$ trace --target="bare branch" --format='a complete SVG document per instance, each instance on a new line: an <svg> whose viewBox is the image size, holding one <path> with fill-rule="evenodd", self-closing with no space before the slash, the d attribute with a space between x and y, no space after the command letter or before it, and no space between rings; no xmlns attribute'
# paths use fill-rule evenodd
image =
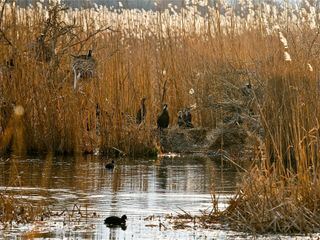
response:
<svg viewBox="0 0 320 240"><path fill-rule="evenodd" d="M87 36L85 39L79 41L68 46L68 48L70 48L79 44L82 44L86 42L99 33L103 32L104 31L108 30L116 32L115 30L114 30L109 26L105 28L101 28Z"/></svg>
<svg viewBox="0 0 320 240"><path fill-rule="evenodd" d="M3 38L10 46L14 46L13 45L11 42L6 36L3 30L0 28L0 32L1 38Z"/></svg>

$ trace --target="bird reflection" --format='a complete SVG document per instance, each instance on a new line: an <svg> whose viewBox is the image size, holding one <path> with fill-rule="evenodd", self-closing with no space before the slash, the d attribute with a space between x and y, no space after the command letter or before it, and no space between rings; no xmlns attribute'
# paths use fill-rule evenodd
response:
<svg viewBox="0 0 320 240"><path fill-rule="evenodd" d="M109 235L108 239L110 240L114 240L119 239L118 229L120 229L124 231L128 228L127 227L126 225L116 226L110 226L106 225L107 228L108 226L109 230L110 228Z"/></svg>
<svg viewBox="0 0 320 240"><path fill-rule="evenodd" d="M166 167L160 166L158 170L157 175L159 187L160 189L165 190L167 186L167 180L168 176L167 169Z"/></svg>
<svg viewBox="0 0 320 240"><path fill-rule="evenodd" d="M126 225L112 226L107 225L106 228L107 226L110 230L110 233L115 231L116 229L120 229L124 231L128 228L127 227Z"/></svg>

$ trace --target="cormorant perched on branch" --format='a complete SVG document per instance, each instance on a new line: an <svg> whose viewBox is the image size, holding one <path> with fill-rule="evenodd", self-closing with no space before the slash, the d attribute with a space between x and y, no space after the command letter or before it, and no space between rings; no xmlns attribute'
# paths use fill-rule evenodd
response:
<svg viewBox="0 0 320 240"><path fill-rule="evenodd" d="M185 126L188 128L193 128L192 120L192 116L189 108L186 108L185 110L184 108L183 119L185 123Z"/></svg>
<svg viewBox="0 0 320 240"><path fill-rule="evenodd" d="M41 61L50 62L50 61L54 55L54 53L52 49L47 45L45 41L46 35L42 33L41 33L39 37L37 37L36 41L32 43L29 46L30 51L31 49L31 55L36 59L34 60Z"/></svg>
<svg viewBox="0 0 320 240"><path fill-rule="evenodd" d="M14 60L15 59L10 58L10 59L6 61L6 67L10 68L10 69L15 67Z"/></svg>
<svg viewBox="0 0 320 240"><path fill-rule="evenodd" d="M178 113L178 124L179 128L184 127L185 127L185 123L183 117L183 113L184 112L180 111Z"/></svg>
<svg viewBox="0 0 320 240"><path fill-rule="evenodd" d="M247 97L251 95L252 91L252 86L250 82L248 83L244 86L241 88L241 91L244 97L245 96Z"/></svg>
<svg viewBox="0 0 320 240"><path fill-rule="evenodd" d="M139 124L145 120L146 113L146 109L145 102L146 98L144 96L141 100L140 107L137 113L136 118L136 123Z"/></svg>
<svg viewBox="0 0 320 240"><path fill-rule="evenodd" d="M89 59L93 57L92 55L92 51L93 50L89 49L87 54L81 55L73 55L71 54L72 57L79 59Z"/></svg>
<svg viewBox="0 0 320 240"><path fill-rule="evenodd" d="M93 58L92 54L92 50L89 50L87 54L85 55L80 55L76 56L72 55L73 58L72 63L72 68L74 75L74 89L76 89L77 83L80 78L90 78L94 76L95 74L97 64L95 59Z"/></svg>
<svg viewBox="0 0 320 240"><path fill-rule="evenodd" d="M160 130L168 127L169 123L169 114L167 108L168 107L165 103L162 111L160 115L158 116L157 123L158 128L160 128Z"/></svg>

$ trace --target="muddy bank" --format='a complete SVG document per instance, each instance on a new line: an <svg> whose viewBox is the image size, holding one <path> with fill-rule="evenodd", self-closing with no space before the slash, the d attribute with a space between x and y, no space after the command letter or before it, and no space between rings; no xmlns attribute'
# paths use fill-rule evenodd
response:
<svg viewBox="0 0 320 240"><path fill-rule="evenodd" d="M220 124L218 128L212 129L204 128L200 127L188 129L174 128L165 130L160 136L160 142L163 152L171 152L185 154L198 154L215 158L243 158L245 155L248 160L254 154L256 146L259 145L259 139L260 137L259 132L261 127L256 127L248 120L244 123Z"/></svg>
<svg viewBox="0 0 320 240"><path fill-rule="evenodd" d="M175 128L169 129L163 132L160 137L160 142L164 152L187 153L195 153L199 152L204 153L208 153L212 151L217 151L221 149L239 148L243 147L246 142L247 134L243 128L236 126L229 128L220 128L214 129L200 128L185 129Z"/></svg>
<svg viewBox="0 0 320 240"><path fill-rule="evenodd" d="M187 153L202 152L206 150L207 140L207 134L209 130L205 128L196 128L188 129L174 128L170 128L172 129L167 129L162 132L160 136L160 143L162 148L164 152Z"/></svg>

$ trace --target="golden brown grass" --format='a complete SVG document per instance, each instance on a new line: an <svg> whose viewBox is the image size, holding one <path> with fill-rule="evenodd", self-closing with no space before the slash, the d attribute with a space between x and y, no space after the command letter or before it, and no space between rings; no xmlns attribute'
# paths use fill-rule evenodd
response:
<svg viewBox="0 0 320 240"><path fill-rule="evenodd" d="M255 97L251 106L256 114L260 114L260 120L265 132L264 136L257 135L262 153L257 155L260 164L247 174L240 191L226 212L234 228L259 232L275 231L280 232L306 232L319 230L318 208L319 200L319 87L318 72L319 34L309 21L297 21L299 25L289 24L288 18L291 12L276 16L288 16L283 21L267 15L271 29L278 24L282 26L268 34L261 15L255 15L253 22L246 23L247 19L237 19L235 14L230 26L222 25L223 16L217 10L206 23L208 31L199 32L195 25L199 23L194 16L194 29L175 30L163 17L164 13L156 13L157 21L143 29L127 28L117 24L110 30L97 29L91 11L80 11L76 13L76 23L68 25L57 15L49 28L45 23L45 17L40 9L36 8L22 21L17 19L15 6L10 4L1 23L4 38L0 46L0 61L4 62L11 58L15 61L14 70L4 70L1 79L1 106L13 104L24 106L25 113L17 123L6 110L1 116L2 129L9 128L1 136L2 148L7 148L15 131L24 147L17 152L32 151L53 151L63 153L91 151L98 146L107 153L116 148L127 154L144 152L155 147L153 130L162 103L168 103L172 127L176 122L176 114L180 108L197 103L197 109L194 113L195 126L215 127L223 117L222 110L209 108L211 103L237 100L241 94L239 88L249 81L254 85ZM73 90L73 78L70 69L71 54L82 53L91 48L98 63L98 77L89 81L81 81L78 91ZM49 29L48 38L53 40L57 57L51 63L42 63L31 58L27 46L45 29ZM145 125L137 126L133 121L142 96L147 96L147 116ZM100 126L101 140L96 135L96 103L101 107ZM149 31L148 27L157 31L143 37L137 33ZM284 45L280 30L289 43ZM196 91L194 95L188 95L190 87Z"/></svg>
<svg viewBox="0 0 320 240"><path fill-rule="evenodd" d="M12 192L11 188L20 188L22 185L21 180L19 174L18 165L18 161L21 159L14 157L17 155L21 155L18 148L14 148L13 154L11 158L6 160L10 162L10 167L7 181L8 187L4 187L1 191L0 196L0 222L1 228L6 228L13 224L25 224L40 220L46 217L49 217L49 212L48 208L45 204L41 203L37 203L24 198L24 194L22 189L19 190L19 194ZM53 155L49 154L45 161L52 160L52 156Z"/></svg>
<svg viewBox="0 0 320 240"><path fill-rule="evenodd" d="M87 12L80 13L77 24L66 25L59 17L52 17L52 25L48 26L42 13L39 9L33 9L31 15L32 27L26 27L31 23L25 21L17 22L15 16L8 10L2 24L6 26L5 36L10 42L4 42L0 48L2 58L1 62L5 63L8 59L13 58L15 63L14 68L8 70L4 63L1 89L3 98L3 105L19 104L25 108L25 114L23 118L24 128L24 141L29 152L37 152L54 151L60 153L85 152L92 152L97 146L106 151L116 148L128 154L135 153L142 153L147 149L152 153L154 148L154 137L153 130L156 126L156 118L162 107L163 102L169 104L172 126L176 124L176 114L181 107L189 106L199 101L206 101L202 97L208 94L214 81L213 77L216 72L210 71L217 45L204 48L204 40L197 41L194 36L183 38L171 36L170 29L166 30L170 37L164 39L156 36L151 36L142 40L134 36L134 28L131 37L122 33L121 25L117 29L101 31L94 29L92 25L93 19ZM93 49L93 53L98 63L98 73L96 78L80 82L78 91L73 90L72 86L73 78L70 66L71 54L83 53L89 49ZM41 32L47 32L47 44L53 42L55 46L56 57L49 63L36 61L28 47L38 37ZM138 109L140 100L142 96L147 96L147 117L145 126L138 126L134 124L135 115ZM213 113L202 108L194 114L194 119L197 124L212 125ZM99 121L101 128L101 140L96 135L97 118L95 113L97 103L101 109L101 115ZM88 23L88 31L83 31L81 27L85 18ZM10 115L5 113L2 117L5 123L9 121ZM188 93L190 88L194 88L197 92L192 96ZM56 10L58 15L64 10ZM57 39L56 34L62 35Z"/></svg>
<svg viewBox="0 0 320 240"><path fill-rule="evenodd" d="M320 201L319 162L319 124L318 120L319 114L319 90L318 81L313 73L295 64L285 64L275 73L270 72L266 78L263 100L255 99L265 131L265 136L258 141L261 150L257 155L258 162L253 169L246 173L235 197L230 201L230 205L221 215L230 223L232 227L238 230L262 233L271 232L294 233L302 233L316 232L320 231L319 207Z"/></svg>
<svg viewBox="0 0 320 240"><path fill-rule="evenodd" d="M271 232L275 233L279 232L284 233L304 233L317 232L320 230L319 207L320 192L319 191L319 180L317 179L312 181L305 179L300 180L295 174L289 174L285 177L281 177L274 173L269 173L255 167L245 178L241 185L241 189L237 194L235 198L230 201L230 205L223 213L224 218L230 224L232 228L239 230L260 233L264 233Z"/></svg>
<svg viewBox="0 0 320 240"><path fill-rule="evenodd" d="M17 224L24 224L28 223L33 222L40 219L48 214L46 207L42 206L36 206L31 203L27 203L24 199L20 199L15 196L8 194L0 193L0 208L1 206L0 215L0 222L4 227L8 224L16 223Z"/></svg>

